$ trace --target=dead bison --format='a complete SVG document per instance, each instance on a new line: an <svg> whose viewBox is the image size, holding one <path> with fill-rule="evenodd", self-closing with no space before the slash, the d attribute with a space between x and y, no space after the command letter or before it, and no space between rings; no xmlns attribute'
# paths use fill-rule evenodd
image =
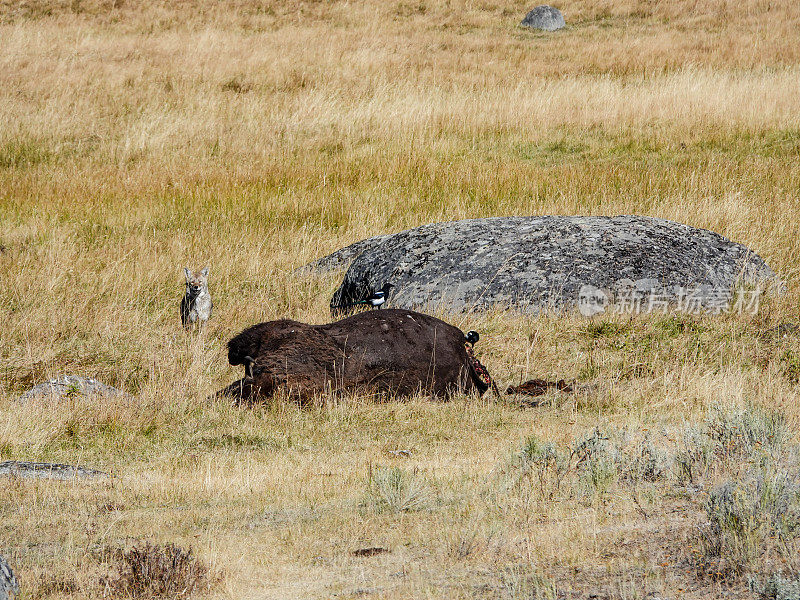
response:
<svg viewBox="0 0 800 600"><path fill-rule="evenodd" d="M431 316L407 310L389 309L364 312L330 324L312 325L290 320L271 321L252 326L230 340L228 344L228 358L231 365L245 365L245 378L226 388L221 393L245 399L271 395L280 387L284 387L293 395L302 399L327 391L355 390L392 396L409 396L420 392L443 398L458 392L481 394L487 390L486 377L476 372L474 365L479 363L468 355L464 335L459 329Z"/></svg>

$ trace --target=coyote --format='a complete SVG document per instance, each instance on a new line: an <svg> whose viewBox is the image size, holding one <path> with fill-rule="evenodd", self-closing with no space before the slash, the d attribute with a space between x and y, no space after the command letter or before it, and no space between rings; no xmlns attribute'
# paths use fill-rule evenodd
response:
<svg viewBox="0 0 800 600"><path fill-rule="evenodd" d="M194 326L202 327L211 316L212 308L212 300L208 288L209 267L205 267L197 273L192 273L188 268L184 268L186 280L186 292L180 304L180 313L183 326L188 329Z"/></svg>

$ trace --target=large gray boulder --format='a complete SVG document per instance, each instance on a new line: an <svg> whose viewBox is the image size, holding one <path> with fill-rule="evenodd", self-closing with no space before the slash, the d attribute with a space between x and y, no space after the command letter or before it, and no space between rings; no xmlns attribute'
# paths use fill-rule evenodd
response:
<svg viewBox="0 0 800 600"><path fill-rule="evenodd" d="M522 26L545 31L554 31L565 27L565 21L561 12L557 9L547 5L540 5L529 11L521 23Z"/></svg>
<svg viewBox="0 0 800 600"><path fill-rule="evenodd" d="M8 562L0 555L0 600L9 600L9 598L19 594L19 587L15 576Z"/></svg>
<svg viewBox="0 0 800 600"><path fill-rule="evenodd" d="M722 300L734 301L729 291L739 283L756 285L763 280L778 281L774 273L758 255L741 245L712 232L657 218L638 216L596 217L563 216L485 218L431 224L390 235L381 236L356 243L358 251L330 304L333 314L365 298L388 282L395 284L388 297L387 306L456 312L501 307L534 314L546 308L579 308L586 316L626 302L626 311L668 308L720 311ZM305 267L323 268L353 254L352 245Z"/></svg>
<svg viewBox="0 0 800 600"><path fill-rule="evenodd" d="M364 252L377 247L385 240L391 236L388 235L380 235L356 242L331 254L310 263L298 270L301 272L321 272L342 270L348 268L354 259Z"/></svg>

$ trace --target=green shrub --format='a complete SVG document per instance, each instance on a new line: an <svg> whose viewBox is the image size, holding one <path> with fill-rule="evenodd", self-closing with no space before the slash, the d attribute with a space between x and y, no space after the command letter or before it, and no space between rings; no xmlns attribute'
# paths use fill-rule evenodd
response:
<svg viewBox="0 0 800 600"><path fill-rule="evenodd" d="M632 455L621 461L620 472L622 480L632 483L637 483L642 481L655 482L665 477L668 471L670 461L667 453L655 447L649 434L646 434L643 439L634 446Z"/></svg>
<svg viewBox="0 0 800 600"><path fill-rule="evenodd" d="M388 468L379 466L371 470L368 480L367 504L377 512L408 512L426 509L429 504L430 497L429 488L425 481L417 474L396 467Z"/></svg>
<svg viewBox="0 0 800 600"><path fill-rule="evenodd" d="M724 466L738 472L741 466L756 464L763 465L772 460L785 445L790 436L785 418L781 413L752 408L742 409L726 409L715 405L701 429L691 426L686 427L676 450L674 466L677 479L682 483L694 483L706 474L710 466L716 461L722 461Z"/></svg>
<svg viewBox="0 0 800 600"><path fill-rule="evenodd" d="M707 434L717 445L717 452L725 458L737 461L756 455L770 455L791 437L783 413L752 408L741 410L726 410L715 406L706 421Z"/></svg>
<svg viewBox="0 0 800 600"><path fill-rule="evenodd" d="M709 524L700 532L704 559L726 571L741 572L755 567L764 559L776 554L782 556L790 552L789 542L800 533L800 483L796 473L777 472L761 469L740 479L729 480L713 490L704 506Z"/></svg>
<svg viewBox="0 0 800 600"><path fill-rule="evenodd" d="M592 493L604 493L617 478L618 472L616 461L609 452L607 442L609 438L596 428L591 434L569 447L560 448L552 442L544 442L535 436L528 437L520 454L516 456L512 462L516 475L515 484L527 479L543 499L551 500L559 494L566 485L568 476L577 476L577 481L581 483Z"/></svg>

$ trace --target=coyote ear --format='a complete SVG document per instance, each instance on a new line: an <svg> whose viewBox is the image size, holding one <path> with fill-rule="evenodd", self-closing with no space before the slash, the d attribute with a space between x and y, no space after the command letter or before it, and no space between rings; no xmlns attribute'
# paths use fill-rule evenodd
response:
<svg viewBox="0 0 800 600"><path fill-rule="evenodd" d="M187 282L190 280L192 275L190 270L188 268L184 267L184 272Z"/></svg>
<svg viewBox="0 0 800 600"><path fill-rule="evenodd" d="M205 267L201 270L201 274L205 277L208 277L209 275L209 267Z"/></svg>

